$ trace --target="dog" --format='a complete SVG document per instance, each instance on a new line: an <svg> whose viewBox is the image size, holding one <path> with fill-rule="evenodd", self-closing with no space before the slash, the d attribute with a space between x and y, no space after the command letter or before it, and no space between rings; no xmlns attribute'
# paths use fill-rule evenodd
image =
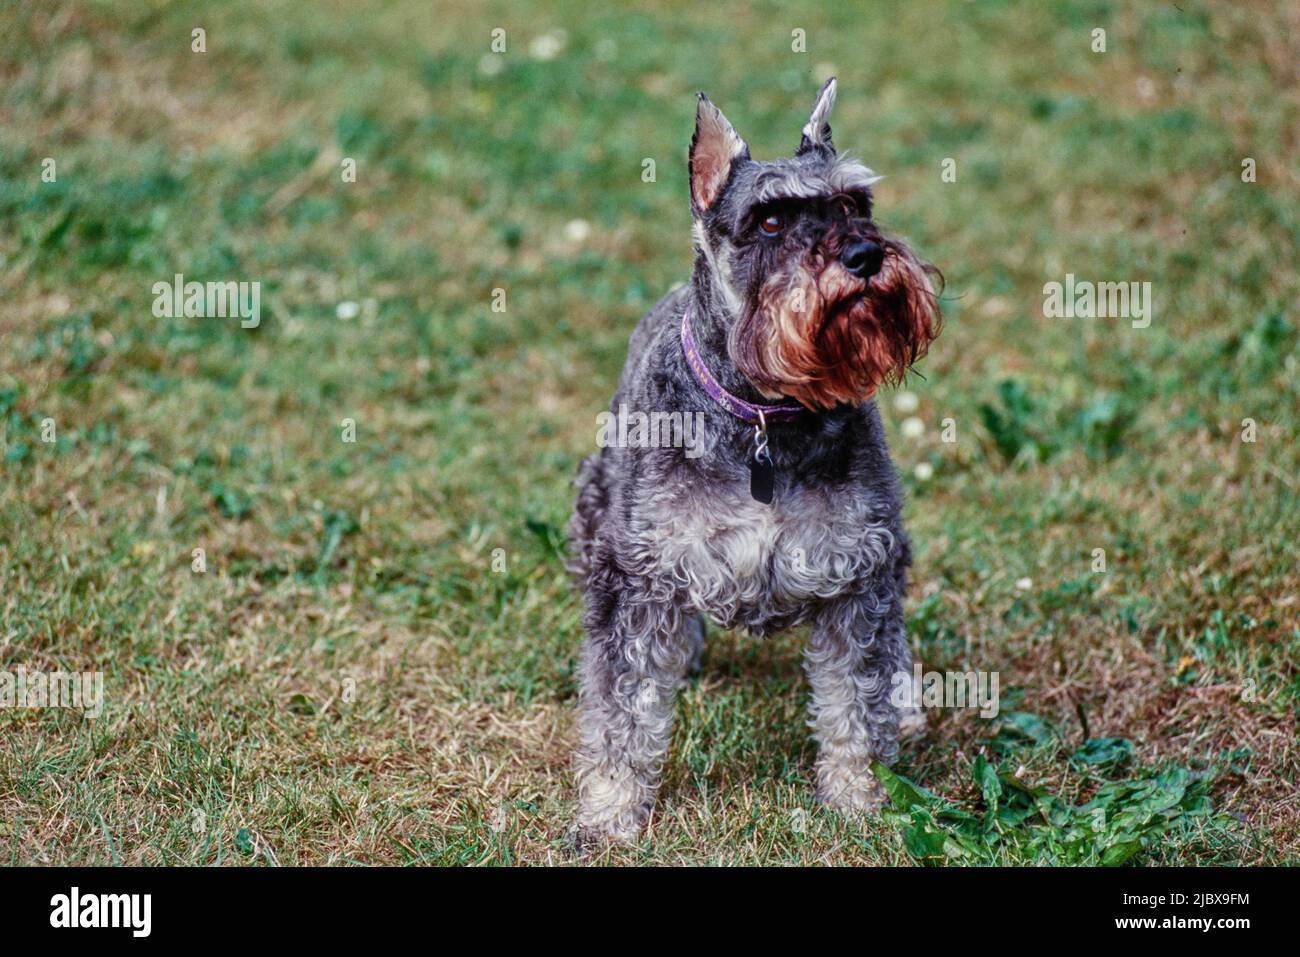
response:
<svg viewBox="0 0 1300 957"><path fill-rule="evenodd" d="M607 444L579 466L575 509L569 528L570 568L585 599L575 771L579 797L576 836L579 849L603 839L634 841L649 818L670 741L675 691L700 660L705 619L761 637L807 624L806 671L812 688L811 724L818 747L815 770L818 799L847 813L871 812L885 799L869 765L895 761L900 733L922 724L920 709L891 703L894 675L913 671L902 606L911 548L901 521L901 492L873 396L882 385L899 383L940 331L935 269L878 229L873 218L872 170L835 150L828 120L837 93L834 78L822 86L793 157L759 162L719 109L700 93L688 162L695 257L691 283L662 298L636 327L612 409L703 414L704 455L642 441Z"/></svg>

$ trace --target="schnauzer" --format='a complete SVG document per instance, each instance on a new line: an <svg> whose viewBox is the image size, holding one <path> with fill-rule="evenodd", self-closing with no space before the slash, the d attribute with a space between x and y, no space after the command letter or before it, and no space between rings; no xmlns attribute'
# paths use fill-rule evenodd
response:
<svg viewBox="0 0 1300 957"><path fill-rule="evenodd" d="M811 722L819 748L815 771L819 799L848 812L872 811L884 798L869 764L895 760L900 731L920 730L921 711L891 702L895 674L912 672L902 606L911 550L901 522L901 493L873 396L882 384L899 382L937 334L940 322L930 266L878 229L872 215L872 171L835 151L828 120L837 89L833 78L822 87L794 157L759 163L718 108L700 93L689 163L695 258L692 282L662 298L636 328L612 408L703 412L705 454L688 457L680 447L605 447L582 463L570 532L571 568L584 592L587 638L583 649L576 763L579 846L598 838L634 839L650 815L670 740L674 692L699 659L705 619L760 636L808 624L805 664L812 691Z"/></svg>

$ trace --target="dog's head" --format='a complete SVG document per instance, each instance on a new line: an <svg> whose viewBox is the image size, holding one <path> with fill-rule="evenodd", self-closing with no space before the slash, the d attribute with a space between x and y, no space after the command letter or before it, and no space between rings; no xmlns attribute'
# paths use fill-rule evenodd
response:
<svg viewBox="0 0 1300 957"><path fill-rule="evenodd" d="M882 235L873 220L871 185L879 178L859 162L837 155L827 121L837 93L834 78L821 89L794 156L763 163L751 160L747 146L718 109L701 93L689 161L695 241L711 294L722 312L731 318L727 344L732 361L761 394L773 398L786 395L813 409L870 399L883 383L898 383L939 332L940 316L930 276L938 271L917 258L905 245Z"/></svg>

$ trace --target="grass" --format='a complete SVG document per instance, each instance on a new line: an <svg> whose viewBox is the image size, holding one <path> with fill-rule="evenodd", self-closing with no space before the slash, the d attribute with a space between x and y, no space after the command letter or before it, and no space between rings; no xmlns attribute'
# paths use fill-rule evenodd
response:
<svg viewBox="0 0 1300 957"><path fill-rule="evenodd" d="M312 11L283 2L6 4L0 16L0 666L105 672L106 706L97 720L67 710L0 710L0 860L26 864L506 864L568 862L578 604L560 567L572 476L616 380L632 325L690 266L684 158L696 89L707 89L761 157L791 150L819 79L840 76L835 138L889 177L877 188L879 217L945 270L947 328L909 387L915 413L882 399L917 553L908 620L925 668L999 671L1003 714L935 713L929 737L904 748L894 813L851 822L814 804L798 634L765 641L714 633L701 679L684 693L664 790L646 839L600 858L621 863L1276 863L1300 861L1296 716L1300 682L1297 336L1297 123L1294 10L1283 4L966 3L955 0L861 16L848 6L755 3L733 11L674 2L644 14L573 4L363 3ZM1065 277L1152 282L1153 323L1043 319L1043 285ZM263 320L154 318L153 282L186 279L261 281ZM487 52L494 27L506 29L506 53ZM1107 52L1088 49L1096 26L1107 29ZM808 53L790 52L793 29L806 30ZM920 437L901 434L907 414L925 423ZM206 29L206 53L191 52L193 28ZM341 159L356 159L356 182L342 182Z"/></svg>

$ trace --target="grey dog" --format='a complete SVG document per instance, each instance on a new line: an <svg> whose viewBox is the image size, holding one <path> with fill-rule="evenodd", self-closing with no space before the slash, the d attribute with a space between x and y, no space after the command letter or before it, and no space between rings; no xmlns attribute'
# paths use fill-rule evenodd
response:
<svg viewBox="0 0 1300 957"><path fill-rule="evenodd" d="M670 741L674 695L700 654L706 618L725 628L743 628L758 637L808 624L805 663L812 690L811 722L819 748L815 771L819 799L848 813L873 810L884 798L869 764L895 760L900 732L920 723L920 710L891 700L895 674L911 674L912 659L904 628L903 603L910 546L901 522L901 493L873 396L882 384L899 382L939 331L940 319L931 267L874 225L871 186L878 178L861 163L836 153L827 121L837 92L834 78L821 89L794 157L759 163L718 108L700 93L689 162L695 260L691 283L662 298L637 326L612 408L702 415L705 454L690 455L672 443L611 443L582 462L570 532L570 565L586 599L576 771L579 793L578 846L603 838L634 839L649 818Z"/></svg>

